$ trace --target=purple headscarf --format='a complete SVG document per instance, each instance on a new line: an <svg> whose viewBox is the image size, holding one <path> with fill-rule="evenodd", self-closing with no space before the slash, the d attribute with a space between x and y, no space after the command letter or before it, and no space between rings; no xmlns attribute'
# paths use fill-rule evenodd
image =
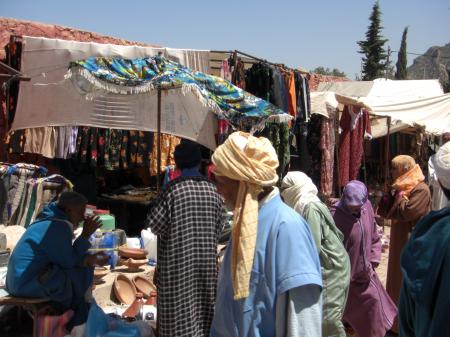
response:
<svg viewBox="0 0 450 337"><path fill-rule="evenodd" d="M342 199L339 203L338 207L347 206L363 206L368 199L368 192L367 188L364 183L356 180L352 180L344 187Z"/></svg>

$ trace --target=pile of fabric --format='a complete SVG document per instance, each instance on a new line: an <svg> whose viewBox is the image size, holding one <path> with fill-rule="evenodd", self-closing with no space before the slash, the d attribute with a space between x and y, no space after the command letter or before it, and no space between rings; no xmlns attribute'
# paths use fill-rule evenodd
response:
<svg viewBox="0 0 450 337"><path fill-rule="evenodd" d="M36 216L40 213L43 207L51 201L57 198L59 194L67 190L71 190L73 186L71 182L60 175L56 175L47 176L47 169L43 167L34 165L21 163L13 165L4 163L0 167L0 219L2 224L15 225L26 227L35 220Z"/></svg>

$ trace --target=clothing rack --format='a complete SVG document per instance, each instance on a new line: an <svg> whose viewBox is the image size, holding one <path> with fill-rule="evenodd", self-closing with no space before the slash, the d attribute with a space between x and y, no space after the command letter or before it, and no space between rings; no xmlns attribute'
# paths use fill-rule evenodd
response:
<svg viewBox="0 0 450 337"><path fill-rule="evenodd" d="M232 55L234 58L235 54L237 58L238 55L243 56L256 61L257 62L264 63L264 64L285 68L283 69L294 71L294 69L288 67L283 64L279 63L274 63L267 60L252 55L241 51L240 50L228 51L214 50L209 51L212 53ZM249 63L256 63L254 62L246 62ZM214 59L210 61L217 61ZM246 63L245 61L242 62Z"/></svg>

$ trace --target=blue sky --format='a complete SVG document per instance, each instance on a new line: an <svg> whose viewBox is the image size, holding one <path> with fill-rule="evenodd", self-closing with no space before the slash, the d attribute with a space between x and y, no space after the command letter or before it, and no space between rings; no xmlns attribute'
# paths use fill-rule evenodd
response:
<svg viewBox="0 0 450 337"><path fill-rule="evenodd" d="M170 1L132 0L127 1L79 0L75 1L53 0L0 0L0 16L9 17L62 25L127 39L177 48L210 49L228 50L238 49L275 62L284 63L292 67L300 66L309 70L319 66L342 69L351 78L360 71L361 60L356 41L363 39L369 23L368 19L374 2L365 0L290 1L286 0L268 1L250 1L240 0L216 1L174 0ZM450 2L446 0L381 0L383 32L392 50L398 50L404 27L409 25L408 52L423 53L431 46L450 43ZM415 56L409 55L408 60L410 64ZM394 63L397 58L396 52L393 56Z"/></svg>

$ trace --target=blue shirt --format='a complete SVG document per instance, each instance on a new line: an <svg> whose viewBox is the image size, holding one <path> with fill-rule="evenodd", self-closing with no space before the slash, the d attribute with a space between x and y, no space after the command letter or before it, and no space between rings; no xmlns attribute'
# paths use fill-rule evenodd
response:
<svg viewBox="0 0 450 337"><path fill-rule="evenodd" d="M233 289L231 275L231 255L232 241L227 248L220 273L217 293L215 317L212 324L211 337L236 337L241 336L250 337L275 336L276 303L278 296L292 289L311 284L322 286L322 281L319 258L313 238L308 225L296 212L282 202L281 197L278 195L262 206L259 213L257 240L254 260L250 282L250 293L247 298L240 300L233 300Z"/></svg>
<svg viewBox="0 0 450 337"><path fill-rule="evenodd" d="M55 203L51 204L44 208L40 218L30 225L17 244L11 255L6 278L6 288L10 294L20 297L37 297L48 298L60 302L70 301L72 296L72 289L67 282L67 271L82 264L90 244L88 240L80 237L72 244L73 232L67 221L67 215L57 207ZM49 281L45 284L39 281L39 277L52 266L54 266Z"/></svg>

